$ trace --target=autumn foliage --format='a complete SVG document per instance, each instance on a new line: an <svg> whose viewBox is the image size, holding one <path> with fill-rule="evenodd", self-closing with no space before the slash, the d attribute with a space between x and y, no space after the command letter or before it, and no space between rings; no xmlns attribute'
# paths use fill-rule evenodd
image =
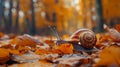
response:
<svg viewBox="0 0 120 67"><path fill-rule="evenodd" d="M96 67L101 66L108 67L112 66L117 67L119 67L120 61L120 47L115 45L107 47L100 52L100 60L97 62Z"/></svg>
<svg viewBox="0 0 120 67"><path fill-rule="evenodd" d="M16 61L18 63L15 65L25 65L29 63L31 63L31 65L34 65L34 63L37 63L38 65L44 63L44 64L48 63L52 66L56 65L58 67L62 66L75 67L83 66L84 67L88 66L97 67L119 67L120 65L120 44L119 46L120 40L119 25L117 25L116 28L111 28L107 27L106 32L107 33L97 34L96 35L97 41L95 45L94 45L92 49L87 49L81 46L80 44L74 43L74 41L67 41L69 40L69 36L64 35L62 39L59 44L58 40L54 40L56 39L55 37L51 39L52 38L48 37L37 36L37 38L33 36L27 35L21 35L17 36L17 34L15 37L6 39L5 37L5 39L1 37L0 44L0 64L3 65L5 64L9 66L14 66ZM12 62L11 64L8 62ZM1 35L3 36L2 33ZM19 64L22 63L24 64ZM77 48L76 46L77 44Z"/></svg>

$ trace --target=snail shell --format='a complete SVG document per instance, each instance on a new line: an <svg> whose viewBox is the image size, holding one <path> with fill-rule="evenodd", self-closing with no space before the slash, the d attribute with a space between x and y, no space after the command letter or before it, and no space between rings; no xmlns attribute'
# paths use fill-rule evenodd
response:
<svg viewBox="0 0 120 67"><path fill-rule="evenodd" d="M80 45L85 48L89 49L93 48L96 43L97 39L96 40L96 36L94 32L88 29L80 29L78 30L74 33L71 35L70 39L73 41L77 42L78 45Z"/></svg>

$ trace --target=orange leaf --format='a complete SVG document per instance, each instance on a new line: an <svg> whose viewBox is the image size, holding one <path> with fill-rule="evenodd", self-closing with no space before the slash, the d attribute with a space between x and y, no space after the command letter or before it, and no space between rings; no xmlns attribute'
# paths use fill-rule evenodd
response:
<svg viewBox="0 0 120 67"><path fill-rule="evenodd" d="M100 59L95 66L97 67L102 66L108 67L112 65L118 66L119 64L120 66L120 47L119 47L115 45L113 46L111 46L107 47L101 51L100 55Z"/></svg>
<svg viewBox="0 0 120 67"><path fill-rule="evenodd" d="M73 53L73 48L72 44L66 43L64 44L60 44L59 46L55 46L55 49L59 50L64 53L67 54Z"/></svg>
<svg viewBox="0 0 120 67"><path fill-rule="evenodd" d="M6 63L10 58L9 51L7 49L1 48L0 49L0 64Z"/></svg>
<svg viewBox="0 0 120 67"><path fill-rule="evenodd" d="M5 34L1 32L0 33L0 38L4 36Z"/></svg>
<svg viewBox="0 0 120 67"><path fill-rule="evenodd" d="M115 27L118 32L120 32L120 24L117 24Z"/></svg>

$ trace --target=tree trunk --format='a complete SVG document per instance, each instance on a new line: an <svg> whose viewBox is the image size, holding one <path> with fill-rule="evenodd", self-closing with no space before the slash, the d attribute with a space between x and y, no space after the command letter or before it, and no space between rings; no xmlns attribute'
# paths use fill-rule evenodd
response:
<svg viewBox="0 0 120 67"><path fill-rule="evenodd" d="M12 26L12 0L10 0L10 5L8 18L7 25L6 24L7 30L6 28L7 31L5 32L10 33L11 32Z"/></svg>
<svg viewBox="0 0 120 67"><path fill-rule="evenodd" d="M2 24L3 20L2 22L3 18L4 7L3 6L4 0L1 0L0 3L0 31L2 31L2 29L3 25L2 27L3 23Z"/></svg>
<svg viewBox="0 0 120 67"><path fill-rule="evenodd" d="M31 10L32 14L31 17L32 15L32 20L30 26L30 33L31 35L35 35L36 31L35 24L35 19L34 8L34 4L33 0L31 0Z"/></svg>
<svg viewBox="0 0 120 67"><path fill-rule="evenodd" d="M17 5L16 9L17 11L16 22L15 23L14 32L18 33L19 27L19 0L17 0Z"/></svg>
<svg viewBox="0 0 120 67"><path fill-rule="evenodd" d="M102 0L96 0L96 4L97 16L98 19L97 23L96 32L99 33L103 32L104 31L103 27L103 23L102 12L102 8L101 3L102 5Z"/></svg>
<svg viewBox="0 0 120 67"><path fill-rule="evenodd" d="M83 1L84 5L84 16L83 27L86 28L87 27L86 24L87 20L86 22L87 18L87 13L86 15L87 11L86 6L87 8L86 4L86 0Z"/></svg>

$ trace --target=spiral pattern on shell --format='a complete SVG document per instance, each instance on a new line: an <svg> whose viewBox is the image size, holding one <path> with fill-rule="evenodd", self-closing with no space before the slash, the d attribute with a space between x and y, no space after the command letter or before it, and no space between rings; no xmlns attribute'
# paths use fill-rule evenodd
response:
<svg viewBox="0 0 120 67"><path fill-rule="evenodd" d="M93 48L96 43L96 39L97 40L94 32L90 30L86 29L80 29L74 33L73 34L70 38L73 40L79 41L77 42L79 43L80 41L80 45L85 48L89 49Z"/></svg>

